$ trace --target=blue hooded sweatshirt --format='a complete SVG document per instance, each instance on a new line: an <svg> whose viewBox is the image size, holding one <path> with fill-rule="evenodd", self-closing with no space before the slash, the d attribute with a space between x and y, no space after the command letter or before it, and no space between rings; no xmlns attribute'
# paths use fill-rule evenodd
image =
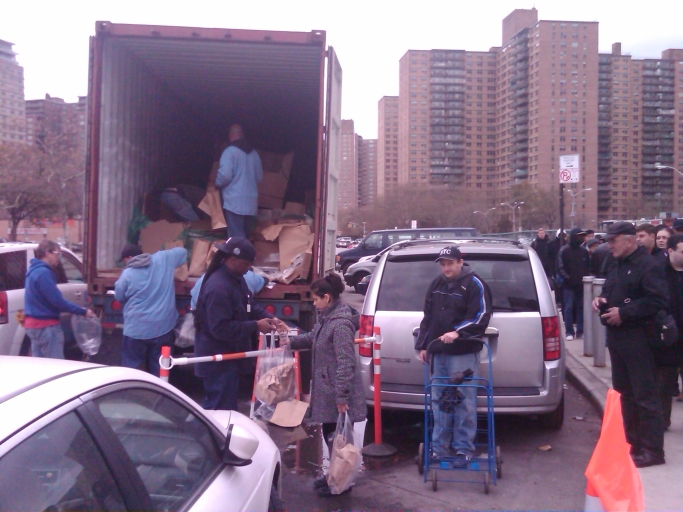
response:
<svg viewBox="0 0 683 512"><path fill-rule="evenodd" d="M87 310L64 299L57 285L57 279L54 270L44 261L35 258L30 261L30 265L26 275L25 286L25 298L24 315L34 318L46 320L51 319L59 320L61 311L79 315L85 315Z"/></svg>
<svg viewBox="0 0 683 512"><path fill-rule="evenodd" d="M133 339L151 339L164 335L173 329L178 317L175 300L174 273L175 268L184 263L188 257L185 248L174 248L152 254L142 254L131 259L115 284L115 298L123 304L124 325L123 334Z"/></svg>

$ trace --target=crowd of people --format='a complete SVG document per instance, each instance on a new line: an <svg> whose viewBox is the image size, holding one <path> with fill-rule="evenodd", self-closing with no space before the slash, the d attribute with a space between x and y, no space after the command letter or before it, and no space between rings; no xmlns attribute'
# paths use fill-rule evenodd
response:
<svg viewBox="0 0 683 512"><path fill-rule="evenodd" d="M566 245L564 233L558 230L557 236L552 242L542 228L531 246L537 253L562 309L567 342L583 336L583 276L593 276L606 279L600 296L592 301L592 308L599 313L601 322L607 329L607 345L611 361L613 386L621 395L622 412L627 440L631 446L631 455L637 467L664 464L664 431L671 426L672 399L683 401L679 378L683 361L683 219L676 219L672 226L644 224L636 226L629 222L616 222L609 227L605 238L597 237L592 230L570 229ZM677 328L679 338L670 346L661 343L661 319L668 315Z"/></svg>

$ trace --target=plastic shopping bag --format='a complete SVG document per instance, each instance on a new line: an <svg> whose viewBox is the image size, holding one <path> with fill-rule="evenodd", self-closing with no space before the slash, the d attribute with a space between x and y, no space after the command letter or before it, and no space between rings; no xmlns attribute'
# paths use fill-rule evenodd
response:
<svg viewBox="0 0 683 512"><path fill-rule="evenodd" d="M353 425L347 413L340 413L338 419L335 433L333 438L330 459L330 464L327 476L327 482L332 494L340 494L349 488L354 484L361 467L362 459L362 447L357 444L355 440Z"/></svg>
<svg viewBox="0 0 683 512"><path fill-rule="evenodd" d="M282 346L284 347L268 349L268 354L258 357L256 373L256 383L254 389L254 396L263 403L269 405L275 405L280 402L294 399L296 395L296 390L295 361L289 346Z"/></svg>
<svg viewBox="0 0 683 512"><path fill-rule="evenodd" d="M193 346L195 341L195 329L194 316L193 312L189 311L180 319L179 319L174 330L175 336L175 345L181 348L185 348Z"/></svg>
<svg viewBox="0 0 683 512"><path fill-rule="evenodd" d="M97 317L91 318L79 315L72 314L71 319L72 331L79 347L84 354L91 356L98 353L101 343L101 326L100 321Z"/></svg>

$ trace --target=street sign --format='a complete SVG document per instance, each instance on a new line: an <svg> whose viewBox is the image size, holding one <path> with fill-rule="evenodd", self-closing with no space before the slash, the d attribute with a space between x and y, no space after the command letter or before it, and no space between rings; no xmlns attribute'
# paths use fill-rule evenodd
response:
<svg viewBox="0 0 683 512"><path fill-rule="evenodd" d="M563 184L572 183L578 183L580 180L580 155L576 154L572 155L559 155L559 183Z"/></svg>

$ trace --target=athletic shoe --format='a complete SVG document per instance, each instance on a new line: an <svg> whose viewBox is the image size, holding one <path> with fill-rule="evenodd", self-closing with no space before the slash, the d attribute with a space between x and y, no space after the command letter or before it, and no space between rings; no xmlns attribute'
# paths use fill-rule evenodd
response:
<svg viewBox="0 0 683 512"><path fill-rule="evenodd" d="M574 340L574 336L572 335L566 335L566 341L570 341Z"/></svg>

